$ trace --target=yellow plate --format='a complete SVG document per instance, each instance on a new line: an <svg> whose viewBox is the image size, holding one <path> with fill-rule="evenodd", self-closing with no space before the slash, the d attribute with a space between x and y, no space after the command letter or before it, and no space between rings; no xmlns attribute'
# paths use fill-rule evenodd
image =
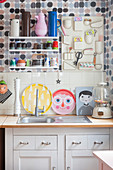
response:
<svg viewBox="0 0 113 170"><path fill-rule="evenodd" d="M43 106L45 106L45 111L44 113L48 111L50 108L52 104L52 95L50 90L45 86L41 84L33 84L29 86L28 86L24 91L22 95L22 104L25 110L30 113L33 114L35 114L36 100L36 92L37 88L39 90L39 94L37 95L39 95L38 106L39 109L43 109Z"/></svg>

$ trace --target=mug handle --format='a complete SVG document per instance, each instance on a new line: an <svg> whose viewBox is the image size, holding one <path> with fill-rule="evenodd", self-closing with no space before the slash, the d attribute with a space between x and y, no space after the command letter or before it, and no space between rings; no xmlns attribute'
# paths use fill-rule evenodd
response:
<svg viewBox="0 0 113 170"><path fill-rule="evenodd" d="M60 25L57 24L57 28L61 27L61 19L57 19L57 23L58 21Z"/></svg>

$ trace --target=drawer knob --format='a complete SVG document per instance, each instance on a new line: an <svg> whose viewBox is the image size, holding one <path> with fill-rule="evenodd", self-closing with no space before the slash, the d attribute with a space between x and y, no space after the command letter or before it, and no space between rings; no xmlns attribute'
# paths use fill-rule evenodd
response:
<svg viewBox="0 0 113 170"><path fill-rule="evenodd" d="M43 142L40 144L45 145L50 145L52 143L48 142Z"/></svg>
<svg viewBox="0 0 113 170"><path fill-rule="evenodd" d="M56 170L56 167L53 167L53 170Z"/></svg>
<svg viewBox="0 0 113 170"><path fill-rule="evenodd" d="M72 142L72 145L77 145L81 144L81 142Z"/></svg>
<svg viewBox="0 0 113 170"><path fill-rule="evenodd" d="M23 145L28 145L30 143L28 142L19 141L21 142L18 144Z"/></svg>
<svg viewBox="0 0 113 170"><path fill-rule="evenodd" d="M95 141L94 144L103 144L103 141L99 142Z"/></svg>
<svg viewBox="0 0 113 170"><path fill-rule="evenodd" d="M69 167L67 167L67 170L71 170L71 168Z"/></svg>

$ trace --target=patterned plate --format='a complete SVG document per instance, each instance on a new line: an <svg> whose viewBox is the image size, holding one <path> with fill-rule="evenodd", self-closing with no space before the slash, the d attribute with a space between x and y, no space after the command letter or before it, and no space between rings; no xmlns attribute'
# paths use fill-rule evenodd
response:
<svg viewBox="0 0 113 170"><path fill-rule="evenodd" d="M52 95L50 90L45 86L41 84L33 84L29 86L24 90L24 91L22 95L22 104L25 110L30 113L33 114L35 114L36 100L36 91L38 88L39 92L39 98L38 105L39 109L43 109L43 106L45 106L45 111L44 113L48 111L50 108L52 104Z"/></svg>
<svg viewBox="0 0 113 170"><path fill-rule="evenodd" d="M76 99L75 98L74 94L70 91L66 89L62 89L55 91L53 94L52 104L52 108L55 112L55 113L63 115L67 114L72 113L72 112L75 108Z"/></svg>

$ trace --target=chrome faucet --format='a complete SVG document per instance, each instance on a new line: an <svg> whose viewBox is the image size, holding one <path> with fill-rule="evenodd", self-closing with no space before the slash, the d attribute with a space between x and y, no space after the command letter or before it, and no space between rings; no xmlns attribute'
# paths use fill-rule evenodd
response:
<svg viewBox="0 0 113 170"><path fill-rule="evenodd" d="M36 104L35 111L35 115L37 118L40 114L41 116L41 113L44 113L45 109L44 105L43 108L44 109L39 109L38 106L38 102L39 94L38 96L39 93L37 88L36 93Z"/></svg>

